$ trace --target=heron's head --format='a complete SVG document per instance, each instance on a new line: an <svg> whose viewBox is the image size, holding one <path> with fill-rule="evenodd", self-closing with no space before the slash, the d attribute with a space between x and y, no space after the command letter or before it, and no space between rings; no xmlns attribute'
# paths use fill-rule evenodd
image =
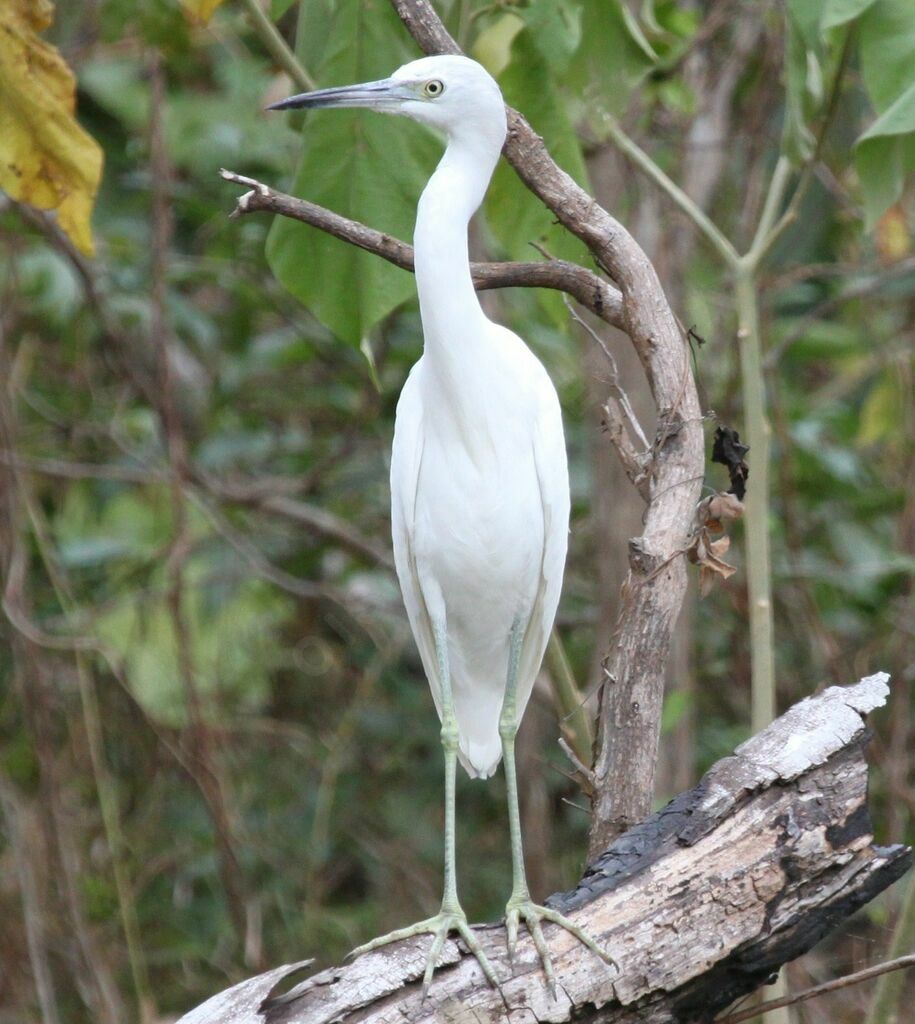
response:
<svg viewBox="0 0 915 1024"><path fill-rule="evenodd" d="M464 56L442 55L422 58L402 66L387 79L355 85L330 88L297 95L271 105L267 109L363 108L404 115L442 131L451 137L469 134L486 136L502 145L506 130L504 103L498 85L480 64Z"/></svg>

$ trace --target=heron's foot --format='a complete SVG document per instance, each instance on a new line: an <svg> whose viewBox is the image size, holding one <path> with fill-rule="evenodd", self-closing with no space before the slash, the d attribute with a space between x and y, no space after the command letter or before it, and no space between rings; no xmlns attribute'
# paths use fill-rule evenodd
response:
<svg viewBox="0 0 915 1024"><path fill-rule="evenodd" d="M563 927L609 965L617 966L612 957L600 947L590 934L558 911L534 903L528 895L511 897L506 907L507 945L510 959L513 959L518 935L519 922L523 920L532 937L541 961L547 984L552 995L556 994L555 974L549 949L544 938L541 922L546 921Z"/></svg>
<svg viewBox="0 0 915 1024"><path fill-rule="evenodd" d="M454 907L444 908L436 916L382 936L354 949L349 955L350 959L390 943L428 933L434 936L427 956L423 980L422 994L425 999L447 937L452 932L457 932L479 963L485 976L492 986L499 987L495 972L469 924L463 909L458 905Z"/></svg>

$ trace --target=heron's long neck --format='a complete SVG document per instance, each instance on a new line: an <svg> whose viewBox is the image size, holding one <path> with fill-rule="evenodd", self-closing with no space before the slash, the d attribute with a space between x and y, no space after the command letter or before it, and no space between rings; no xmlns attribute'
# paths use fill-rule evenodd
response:
<svg viewBox="0 0 915 1024"><path fill-rule="evenodd" d="M499 148L483 140L471 142L453 139L420 198L414 235L415 253L415 270L425 341L425 351L431 362L453 374L456 362L466 365L472 354L467 350L477 342L482 343L486 320L473 287L469 264L467 231L469 220L481 203L499 155Z"/></svg>

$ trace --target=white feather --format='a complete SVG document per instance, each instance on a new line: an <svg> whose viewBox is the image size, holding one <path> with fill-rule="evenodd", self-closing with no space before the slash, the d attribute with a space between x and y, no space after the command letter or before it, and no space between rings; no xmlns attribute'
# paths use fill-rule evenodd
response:
<svg viewBox="0 0 915 1024"><path fill-rule="evenodd" d="M404 105L402 111L446 130L449 146L419 201L415 235L415 266L425 341L424 354L411 373L398 403L391 474L394 554L408 616L440 716L443 697L432 624L444 623L461 762L472 776L489 777L502 758L498 725L506 686L511 632L516 620L524 630L517 691L517 714L523 713L540 666L559 599L567 541L570 496L559 400L545 369L519 337L484 316L470 278L466 225L482 200L506 135L504 107L497 86L478 65L459 57L420 60L394 74L398 82L431 72L445 80L444 92L435 104Z"/></svg>

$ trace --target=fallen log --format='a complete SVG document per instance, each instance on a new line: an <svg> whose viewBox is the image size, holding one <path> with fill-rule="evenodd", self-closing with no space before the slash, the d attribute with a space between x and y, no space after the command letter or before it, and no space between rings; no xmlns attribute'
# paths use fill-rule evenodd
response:
<svg viewBox="0 0 915 1024"><path fill-rule="evenodd" d="M626 833L588 867L577 888L548 901L589 930L612 953L618 968L607 966L563 930L547 926L558 984L554 995L547 990L531 939L520 939L513 965L507 959L502 924L480 927L481 942L502 980L500 991L488 986L475 960L455 941L449 941L425 1002L420 987L428 937L403 941L305 979L283 994L275 994L310 962L282 966L220 993L183 1017L178 1024L395 1024L441 1021L526 1024L598 1020L615 1024L709 1021L732 1001L764 984L782 965L807 951L826 933L902 875L912 863L908 847L875 847L867 805L866 714L885 703L888 677L881 673L807 698L713 766L697 785Z"/></svg>

